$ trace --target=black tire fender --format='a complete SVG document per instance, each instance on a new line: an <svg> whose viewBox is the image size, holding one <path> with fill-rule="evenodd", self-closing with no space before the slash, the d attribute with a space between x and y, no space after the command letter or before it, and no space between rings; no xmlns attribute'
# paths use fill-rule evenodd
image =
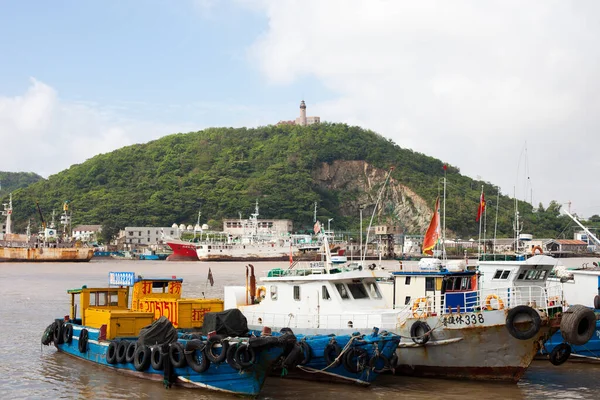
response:
<svg viewBox="0 0 600 400"><path fill-rule="evenodd" d="M108 346L107 350L106 351L106 362L110 364L116 364L117 362L117 350L120 343L117 341L111 341Z"/></svg>
<svg viewBox="0 0 600 400"><path fill-rule="evenodd" d="M425 345L430 339L431 335L431 330L430 326L424 321L418 320L411 326L410 333L412 340L417 344Z"/></svg>
<svg viewBox="0 0 600 400"><path fill-rule="evenodd" d="M303 352L302 348L299 343L295 343L289 353L284 360L282 366L286 368L292 368L296 367L303 356Z"/></svg>
<svg viewBox="0 0 600 400"><path fill-rule="evenodd" d="M235 352L234 359L239 366L243 369L251 367L256 361L256 354L253 348L246 344L242 344L238 346Z"/></svg>
<svg viewBox="0 0 600 400"><path fill-rule="evenodd" d="M47 326L42 336L41 343L46 346L50 344L53 340L55 326L58 323L54 322Z"/></svg>
<svg viewBox="0 0 600 400"><path fill-rule="evenodd" d="M301 354L301 358L298 363L298 364L303 365L305 365L311 361L312 357L312 350L310 346L305 340L299 342L300 347L302 351Z"/></svg>
<svg viewBox="0 0 600 400"><path fill-rule="evenodd" d="M62 321L58 322L57 320L53 333L53 341L55 345L58 345L63 343L63 334L64 326Z"/></svg>
<svg viewBox="0 0 600 400"><path fill-rule="evenodd" d="M151 365L153 369L158 371L163 369L164 366L163 357L160 346L156 346L152 348L151 353Z"/></svg>
<svg viewBox="0 0 600 400"><path fill-rule="evenodd" d="M596 317L593 310L585 306L577 304L570 307L565 311L564 310L560 326L560 330L565 341L574 345L584 345L593 337L596 327Z"/></svg>
<svg viewBox="0 0 600 400"><path fill-rule="evenodd" d="M571 353L571 346L566 343L561 343L552 350L549 355L549 359L552 364L557 366L562 364L567 361Z"/></svg>
<svg viewBox="0 0 600 400"><path fill-rule="evenodd" d="M116 355L116 359L117 363L121 363L122 364L126 363L126 361L127 349L129 345L129 341L123 340L118 343Z"/></svg>
<svg viewBox="0 0 600 400"><path fill-rule="evenodd" d="M63 342L67 344L71 344L72 342L73 332L73 328L72 324L68 323L67 325L66 323L63 329Z"/></svg>
<svg viewBox="0 0 600 400"><path fill-rule="evenodd" d="M134 361L134 357L137 346L137 342L129 342L126 351L125 362L128 363L133 363Z"/></svg>
<svg viewBox="0 0 600 400"><path fill-rule="evenodd" d="M170 344L169 349L169 357L172 365L176 368L182 368L186 366L186 360L184 352L185 352L184 347L180 342L175 342Z"/></svg>
<svg viewBox="0 0 600 400"><path fill-rule="evenodd" d="M208 369L210 365L210 361L206 354L206 347L205 343L200 340L195 339L187 342L185 348L185 356L187 364L197 373L203 373Z"/></svg>
<svg viewBox="0 0 600 400"><path fill-rule="evenodd" d="M83 328L80 332L79 334L78 343L78 349L80 353L86 353L87 351L89 334L87 329Z"/></svg>
<svg viewBox="0 0 600 400"><path fill-rule="evenodd" d="M369 361L369 368L374 372L379 374L384 372L390 369L390 362L388 358L382 353L374 354Z"/></svg>
<svg viewBox="0 0 600 400"><path fill-rule="evenodd" d="M205 350L206 356L211 362L216 363L220 363L224 361L226 357L227 352L229 343L222 335L215 335L208 339ZM220 353L216 354L215 350L220 347L221 349Z"/></svg>
<svg viewBox="0 0 600 400"><path fill-rule="evenodd" d="M149 347L144 345L145 346L138 345L135 351L134 358L134 366L137 371L145 371L150 366L151 360L151 351Z"/></svg>
<svg viewBox="0 0 600 400"><path fill-rule="evenodd" d="M341 364L341 359L338 358L342 351L341 347L334 339L324 348L324 358L328 367L335 368Z"/></svg>
<svg viewBox="0 0 600 400"><path fill-rule="evenodd" d="M235 360L235 355L237 348L240 344L241 343L230 343L227 351L226 360L227 364L231 366L233 369L237 370L241 370L241 366L238 364L236 358Z"/></svg>
<svg viewBox="0 0 600 400"><path fill-rule="evenodd" d="M368 354L366 350L362 348L358 347L351 347L346 353L343 358L343 364L347 371L353 373L357 373L362 372L365 368L368 362Z"/></svg>
<svg viewBox="0 0 600 400"><path fill-rule="evenodd" d="M533 338L539 331L541 327L541 319L538 311L529 306L519 305L509 310L506 320L505 325L510 334L515 338L521 340L527 340ZM518 329L515 320L522 315L528 316L530 318L531 324L529 328L525 330Z"/></svg>

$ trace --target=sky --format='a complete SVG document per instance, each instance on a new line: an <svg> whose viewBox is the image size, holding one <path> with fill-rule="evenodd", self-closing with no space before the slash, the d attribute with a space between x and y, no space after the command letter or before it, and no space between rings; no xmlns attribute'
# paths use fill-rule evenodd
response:
<svg viewBox="0 0 600 400"><path fill-rule="evenodd" d="M405 1L401 0L107 0L101 2L22 0L0 0L0 171L33 172L48 177L96 155L137 143L145 143L173 133L196 131L211 127L257 127L297 118L300 100L306 100L308 116L320 116L322 121L341 122L373 130L403 147L432 156L459 168L462 174L500 186L502 193L546 207L552 199L583 218L600 213L600 187L596 180L600 166L600 89L599 2L592 0L531 0L526 2L506 0Z"/></svg>

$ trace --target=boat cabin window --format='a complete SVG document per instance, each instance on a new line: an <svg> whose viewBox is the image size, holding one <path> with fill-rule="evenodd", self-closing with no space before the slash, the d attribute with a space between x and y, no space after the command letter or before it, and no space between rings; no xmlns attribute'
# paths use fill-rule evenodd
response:
<svg viewBox="0 0 600 400"><path fill-rule="evenodd" d="M155 281L153 282L152 283L152 293L168 293L168 288L169 282L165 281Z"/></svg>
<svg viewBox="0 0 600 400"><path fill-rule="evenodd" d="M506 280L510 274L510 270L503 270L499 269L498 271L497 269L493 278L494 279Z"/></svg>
<svg viewBox="0 0 600 400"><path fill-rule="evenodd" d="M271 300L276 301L278 296L277 295L277 286L271 286L270 289Z"/></svg>
<svg viewBox="0 0 600 400"><path fill-rule="evenodd" d="M426 277L426 285L425 290L428 291L434 291L435 289L435 282L433 277Z"/></svg>
<svg viewBox="0 0 600 400"><path fill-rule="evenodd" d="M546 270L538 270L533 269L529 270L525 270L521 271L518 277L518 280L541 280L545 279L547 272Z"/></svg>
<svg viewBox="0 0 600 400"><path fill-rule="evenodd" d="M457 276L459 277L449 277L445 278L445 292L463 291L472 290L472 282L470 276L463 277Z"/></svg>
<svg viewBox="0 0 600 400"><path fill-rule="evenodd" d="M405 285L410 285L411 281L411 277L410 276L406 276L408 277L405 277Z"/></svg>
<svg viewBox="0 0 600 400"><path fill-rule="evenodd" d="M90 292L90 306L118 306L118 292L98 291L100 292Z"/></svg>
<svg viewBox="0 0 600 400"><path fill-rule="evenodd" d="M405 305L409 305L411 302L411 296L406 296L405 299Z"/></svg>
<svg viewBox="0 0 600 400"><path fill-rule="evenodd" d="M354 299L358 299L369 298L368 294L363 284L361 283L348 283L348 287Z"/></svg>
<svg viewBox="0 0 600 400"><path fill-rule="evenodd" d="M349 299L349 296L346 287L343 285L345 284L337 283L335 285L337 290L340 295L342 299Z"/></svg>
<svg viewBox="0 0 600 400"><path fill-rule="evenodd" d="M330 300L330 295L329 295L327 287L323 285L322 288L322 299L326 300Z"/></svg>
<svg viewBox="0 0 600 400"><path fill-rule="evenodd" d="M300 300L300 286L293 286L293 292L294 300Z"/></svg>
<svg viewBox="0 0 600 400"><path fill-rule="evenodd" d="M381 294L376 283L374 282L367 282L366 285L369 293L371 297L375 299L379 299L382 298Z"/></svg>

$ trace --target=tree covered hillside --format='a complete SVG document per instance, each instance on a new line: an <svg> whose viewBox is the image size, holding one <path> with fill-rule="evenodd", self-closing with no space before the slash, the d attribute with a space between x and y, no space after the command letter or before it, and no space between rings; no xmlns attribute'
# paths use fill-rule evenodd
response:
<svg viewBox="0 0 600 400"><path fill-rule="evenodd" d="M43 177L31 172L4 172L0 171L0 198L4 198L10 193L20 188L24 188L33 183L43 180Z"/></svg>
<svg viewBox="0 0 600 400"><path fill-rule="evenodd" d="M200 209L203 223L209 221L218 229L223 218L237 218L240 212L245 219L253 210L255 201L259 201L261 218L284 218L293 220L296 230L312 228L313 203L318 202L319 219L335 218L336 230L358 229L358 215L341 215L338 206L344 192L316 187L311 174L320 165L338 160L363 160L377 168L386 169L394 167L392 178L410 188L433 206L436 197L441 191L444 172L442 161L402 148L374 132L343 124L324 123L305 127L288 125L259 127L254 129L212 128L197 132L170 135L148 143L125 147L107 154L102 154L13 193L17 230L24 229L28 218L38 219L35 204L37 200L45 215L61 210L62 201L70 200L74 223L102 224L110 233L126 226L171 226L174 222L194 223ZM477 236L478 226L475 220L482 184L488 201L488 223L493 235L496 189L489 183L475 181L461 174L457 167L447 166L448 183L446 213L447 229L462 237ZM527 232L553 238L569 223L564 217L556 218L556 206L533 210L531 204L519 203ZM499 236L512 234L513 200L501 195L498 228Z"/></svg>

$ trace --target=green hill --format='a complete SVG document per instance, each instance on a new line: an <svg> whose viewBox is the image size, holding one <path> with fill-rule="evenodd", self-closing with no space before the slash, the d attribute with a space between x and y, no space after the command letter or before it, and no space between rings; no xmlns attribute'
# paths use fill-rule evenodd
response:
<svg viewBox="0 0 600 400"><path fill-rule="evenodd" d="M26 187L36 182L43 180L44 178L34 173L30 172L4 172L0 171L0 198L4 198L10 193L20 188Z"/></svg>
<svg viewBox="0 0 600 400"><path fill-rule="evenodd" d="M37 218L36 200L47 216L54 210L60 211L63 200L70 200L74 223L102 224L110 233L126 226L169 226L175 222L194 223L200 209L205 221L218 228L223 218L237 218L240 212L245 218L253 211L255 200L259 201L261 218L285 218L293 220L296 231L312 228L314 202L318 202L318 215L320 219L334 218L336 230L358 229L359 214L341 210L340 204L359 200L360 194L317 185L313 176L315 170L336 160L361 160L384 171L393 166L392 178L424 199L431 208L441 190L444 173L442 161L398 146L375 132L343 124L324 123L305 127L285 125L260 127L255 129L211 128L204 131L170 135L148 143L125 147L107 154L101 154L50 177L12 192L17 230L25 228L27 218ZM488 237L493 236L496 190L490 183L473 180L460 174L459 168L447 166L447 181L446 228L463 237L475 237L479 231L475 219L482 184L488 201ZM520 203L519 209L525 220L525 230L538 236L555 237L569 222L563 217L556 218L558 210L556 204L534 211L530 204ZM511 236L514 201L501 195L498 225L499 236ZM391 210L384 194L379 220L402 221Z"/></svg>

